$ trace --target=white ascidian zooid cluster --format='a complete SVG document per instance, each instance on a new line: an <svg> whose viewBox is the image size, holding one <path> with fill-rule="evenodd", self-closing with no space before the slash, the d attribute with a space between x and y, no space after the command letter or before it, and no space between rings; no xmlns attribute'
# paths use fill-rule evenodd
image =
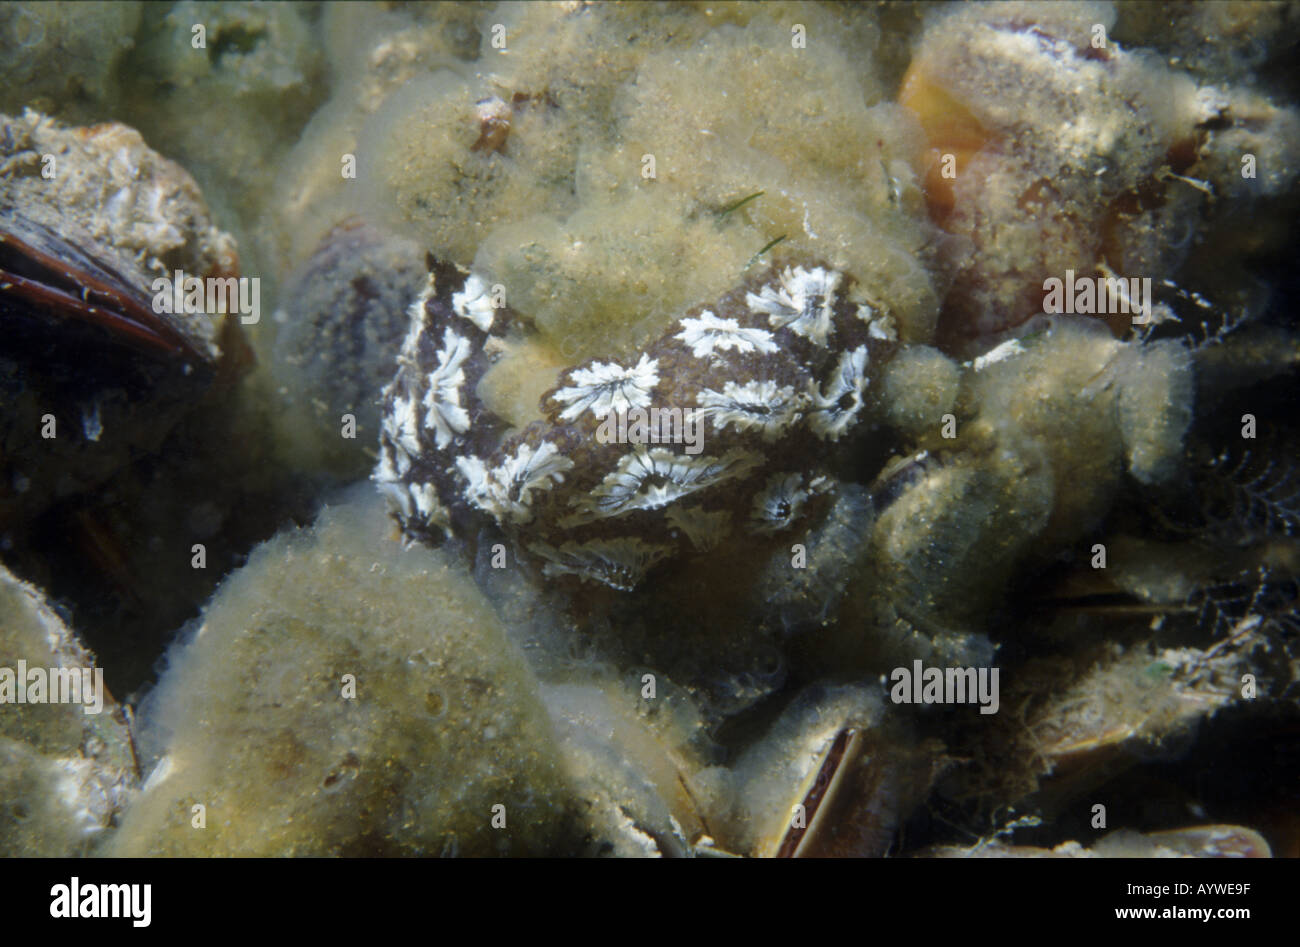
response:
<svg viewBox="0 0 1300 947"><path fill-rule="evenodd" d="M872 372L895 352L896 337L887 314L857 294L853 279L819 262L778 263L711 303L688 309L668 331L629 360L589 360L560 371L559 384L542 396L543 420L514 431L482 401L475 390L508 335L527 329L513 310L493 307L485 280L432 260L428 285L414 305L396 376L386 390L376 479L406 535L435 543L455 535L473 538L485 517L501 528L551 576L570 575L629 591L656 565L731 542L779 537L817 522L832 484L828 470L863 421ZM701 419L703 444L622 443L601 434L601 426L640 412Z"/></svg>

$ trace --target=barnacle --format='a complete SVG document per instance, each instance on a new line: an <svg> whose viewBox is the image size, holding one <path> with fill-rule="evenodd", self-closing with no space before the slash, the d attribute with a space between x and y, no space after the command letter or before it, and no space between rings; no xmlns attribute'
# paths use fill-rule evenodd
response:
<svg viewBox="0 0 1300 947"><path fill-rule="evenodd" d="M566 420L574 420L589 408L596 418L601 419L612 413L626 414L630 409L648 407L651 402L651 392L658 383L657 363L643 354L637 364L630 368L624 368L614 363L594 363L591 368L573 370L570 376L573 385L559 390L553 397L567 406L559 415Z"/></svg>
<svg viewBox="0 0 1300 947"><path fill-rule="evenodd" d="M429 521L442 525L446 525L446 511L438 499L436 491L430 482L412 484L410 491L410 495L415 504L414 512Z"/></svg>
<svg viewBox="0 0 1300 947"><path fill-rule="evenodd" d="M490 331L495 315L495 310L489 292L489 286L478 276L472 274L465 284L463 290L453 295L452 301L454 311L462 317L470 320L484 332Z"/></svg>
<svg viewBox="0 0 1300 947"><path fill-rule="evenodd" d="M442 504L432 482L407 479L411 468L411 456L399 443L390 442L381 449L379 463L373 476L379 490L387 499L391 507L409 521L418 521L438 530L441 535L449 537L452 533L448 509Z"/></svg>
<svg viewBox="0 0 1300 947"><path fill-rule="evenodd" d="M771 475L763 489L754 498L751 520L756 531L762 533L777 532L788 528L800 512L809 495L809 491L802 489L803 477L800 473L778 474Z"/></svg>
<svg viewBox="0 0 1300 947"><path fill-rule="evenodd" d="M733 451L721 457L679 455L662 447L649 450L639 449L624 456L613 471L587 496L576 498L573 504L581 514L564 521L571 523L588 522L592 519L616 516L634 510L653 510L666 506L680 498L730 479L742 478L762 462L758 455L743 451Z"/></svg>
<svg viewBox="0 0 1300 947"><path fill-rule="evenodd" d="M866 372L869 351L864 345L851 351L843 353L834 373L821 390L811 386L810 393L813 407L809 414L809 422L815 432L824 439L838 440L854 422L863 404L862 395L868 383Z"/></svg>
<svg viewBox="0 0 1300 947"><path fill-rule="evenodd" d="M775 440L792 424L799 419L801 410L806 403L806 396L799 394L790 386L779 387L773 380L751 381L741 384L727 381L722 393L707 388L698 395L697 399L705 416L710 417L718 430L731 426L739 431L758 430L766 441Z"/></svg>
<svg viewBox="0 0 1300 947"><path fill-rule="evenodd" d="M457 467L469 483L465 495L477 507L502 519L525 523L531 516L531 495L534 490L550 489L554 483L563 482L565 472L573 467L573 462L559 453L554 444L544 441L536 451L527 443L520 444L516 454L507 457L498 468L490 469L478 457L471 455L457 459Z"/></svg>
<svg viewBox="0 0 1300 947"><path fill-rule="evenodd" d="M741 354L757 351L764 354L772 354L778 350L770 332L760 328L741 328L736 319L720 319L712 312L706 309L696 318L686 317L681 320L682 331L675 336L689 346L696 358L704 358L716 351L734 350Z"/></svg>
<svg viewBox="0 0 1300 947"><path fill-rule="evenodd" d="M764 285L759 294L748 293L745 300L754 311L768 314L770 324L775 328L789 327L796 333L821 346L826 346L828 336L832 331L832 307L841 277L839 273L818 267L808 270L798 265L792 270L788 268L781 273L778 286Z"/></svg>
<svg viewBox="0 0 1300 947"><path fill-rule="evenodd" d="M438 366L428 377L428 388L422 402L427 410L424 421L425 428L431 428L435 430L436 443L439 448L445 448L455 434L462 433L468 429L470 423L468 414L460 403L460 390L465 378L462 366L469 354L470 344L466 338L457 335L448 327L444 334L444 346L437 354Z"/></svg>
<svg viewBox="0 0 1300 947"><path fill-rule="evenodd" d="M621 537L608 540L595 540L584 543L566 542L557 549L544 543L530 544L528 548L547 562L542 569L548 575L574 575L581 579L598 581L618 590L627 591L639 584L649 569L669 554L670 549L665 546L646 543L636 537Z"/></svg>
<svg viewBox="0 0 1300 947"><path fill-rule="evenodd" d="M392 399L392 409L385 417L383 423L383 432L394 447L398 448L408 458L419 453L421 448L417 403L413 394L406 397L396 397Z"/></svg>

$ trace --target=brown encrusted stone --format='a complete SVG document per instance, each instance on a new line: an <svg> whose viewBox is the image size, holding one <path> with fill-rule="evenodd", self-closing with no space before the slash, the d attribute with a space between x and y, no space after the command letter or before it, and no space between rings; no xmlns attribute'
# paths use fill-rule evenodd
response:
<svg viewBox="0 0 1300 947"><path fill-rule="evenodd" d="M624 364L593 358L560 372L558 384L542 396L543 420L513 431L484 405L474 390L492 361L488 338L528 331L524 320L506 308L478 311L478 320L457 310L457 294L488 289L485 282L431 258L431 285L415 308L397 376L386 391L380 465L374 477L394 501L398 521L409 536L436 543L455 534L470 539L490 520L541 561L547 574L575 574L623 589L634 587L655 564L732 539L763 549L820 519L831 482L827 472L860 423L873 373L895 351L886 316L855 294L855 280L813 261L783 262L747 278L717 301L689 308L670 330ZM613 405L599 403L599 392L615 389L622 408L701 410L695 453L688 443L606 443L597 432ZM765 293L770 306L797 303L785 318L763 307ZM703 543L684 523L717 533Z"/></svg>

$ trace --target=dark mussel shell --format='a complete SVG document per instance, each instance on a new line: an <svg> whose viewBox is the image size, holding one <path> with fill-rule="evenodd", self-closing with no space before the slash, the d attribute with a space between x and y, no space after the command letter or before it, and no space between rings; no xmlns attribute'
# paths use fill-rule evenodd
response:
<svg viewBox="0 0 1300 947"><path fill-rule="evenodd" d="M147 355L176 356L197 361L203 360L190 340L163 316L152 311L150 300L111 265L44 226L13 212L0 219L0 312L5 318L7 334L38 328L13 324L24 319L40 322L69 320L104 330L103 342L125 345Z"/></svg>
<svg viewBox="0 0 1300 947"><path fill-rule="evenodd" d="M0 530L32 518L53 501L91 489L133 458L156 448L172 425L202 397L216 375L216 363L171 315L155 313L143 288L123 276L111 250L97 250L90 240L79 243L17 213L6 210L0 218L0 409ZM46 420L54 417L56 436L49 436Z"/></svg>

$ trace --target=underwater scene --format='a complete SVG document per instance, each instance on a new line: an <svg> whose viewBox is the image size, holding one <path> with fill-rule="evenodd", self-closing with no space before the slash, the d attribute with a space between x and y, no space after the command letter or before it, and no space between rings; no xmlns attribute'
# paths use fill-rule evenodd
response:
<svg viewBox="0 0 1300 947"><path fill-rule="evenodd" d="M1300 268L1300 2L206 2L0 3L0 855L11 857L240 856L1107 858L1259 858L1300 856Z"/></svg>

